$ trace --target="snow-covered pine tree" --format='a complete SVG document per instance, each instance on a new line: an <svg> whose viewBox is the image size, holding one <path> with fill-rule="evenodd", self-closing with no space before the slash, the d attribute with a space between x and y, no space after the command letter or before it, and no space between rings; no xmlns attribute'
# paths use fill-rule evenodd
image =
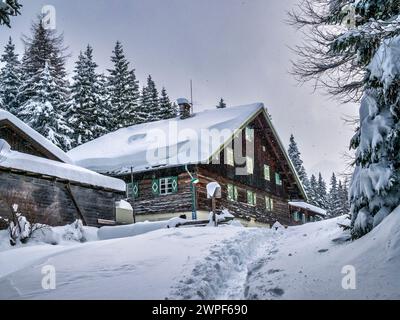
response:
<svg viewBox="0 0 400 320"><path fill-rule="evenodd" d="M99 137L105 134L109 133L110 122L112 119L112 108L111 101L108 89L107 90L108 78L103 74L98 74L97 81L96 83L98 96L100 100L99 102L99 106L97 109L97 123L100 129L95 131L95 138Z"/></svg>
<svg viewBox="0 0 400 320"><path fill-rule="evenodd" d="M356 166L351 185L350 194L351 203L352 223L353 228L352 233L355 238L360 237L375 227L400 204L400 157L399 153L400 143L400 36L396 36L383 42L368 67L368 80L365 92L361 102L360 115L360 125L352 141L352 146L356 151Z"/></svg>
<svg viewBox="0 0 400 320"><path fill-rule="evenodd" d="M54 70L52 72L50 64L46 63L43 69L38 71L37 75L31 77L29 82L24 86L29 87L33 94L21 107L19 115L23 121L33 128L56 145L65 150L69 150L71 147L71 142L70 135L72 135L71 129L68 127L63 118L63 114L59 113L60 106L63 102L64 97L60 93L57 87L58 85L53 76Z"/></svg>
<svg viewBox="0 0 400 320"><path fill-rule="evenodd" d="M68 137L72 132L64 118L67 112L69 96L69 84L66 78L65 62L66 58L62 35L57 35L55 30L45 29L42 24L39 16L36 22L33 23L31 29L32 33L32 37L24 36L25 50L21 65L22 83L17 97L18 105L17 116L21 117L25 122L30 124L33 128L48 137L64 150L68 150L71 146L72 139ZM43 111L38 110L33 112L31 108L40 108L40 101L44 101L49 104L54 111L55 117L53 115L53 111L48 113L49 106L43 106ZM44 91L41 93L37 92L39 80ZM52 92L47 95L47 90L51 88ZM29 106L30 113L24 109ZM40 114L40 121L38 121L38 114ZM52 129L47 131L46 127Z"/></svg>
<svg viewBox="0 0 400 320"><path fill-rule="evenodd" d="M337 177L336 177L335 173L333 173L331 178L330 185L330 189L328 197L328 215L331 217L336 217L341 215L342 213L341 191L342 187L341 182L338 183Z"/></svg>
<svg viewBox="0 0 400 320"><path fill-rule="evenodd" d="M139 117L141 122L148 122L157 121L162 119L162 115L160 112L160 108L159 101L160 103L158 92L155 83L150 74L147 79L147 85L143 87L141 98L141 104L140 108Z"/></svg>
<svg viewBox="0 0 400 320"><path fill-rule="evenodd" d="M22 7L19 0L4 0L0 1L0 25L5 25L9 27L11 27L10 21L10 17L12 16L16 16L20 14L20 10Z"/></svg>
<svg viewBox="0 0 400 320"><path fill-rule="evenodd" d="M21 76L20 63L18 59L18 54L15 53L15 46L12 41L11 36L5 48L4 54L2 55L0 61L5 64L0 71L0 107L16 115L17 105L17 97L21 83Z"/></svg>
<svg viewBox="0 0 400 320"><path fill-rule="evenodd" d="M328 209L329 207L328 202L328 198L326 182L324 180L321 173L319 173L318 181L316 189L316 197L315 201L317 206L323 209L329 210Z"/></svg>
<svg viewBox="0 0 400 320"><path fill-rule="evenodd" d="M166 90L163 86L161 93L161 95L159 101L159 108L160 120L163 119L168 119L175 118L177 115L177 109L176 107L170 100Z"/></svg>
<svg viewBox="0 0 400 320"><path fill-rule="evenodd" d="M290 141L288 150L288 154L302 183L304 187L307 194L307 196L310 191L310 182L309 180L301 158L301 154L299 151L297 144L293 135L293 133L290 138Z"/></svg>
<svg viewBox="0 0 400 320"><path fill-rule="evenodd" d="M340 180L339 191L341 202L341 209L342 215L349 214L350 212L349 194L348 187L348 182L347 177L342 184L342 182Z"/></svg>
<svg viewBox="0 0 400 320"><path fill-rule="evenodd" d="M310 204L317 206L318 206L319 203L317 202L318 196L318 182L315 175L313 174L312 174L310 179L310 183L308 193L307 195L309 199L308 199Z"/></svg>
<svg viewBox="0 0 400 320"><path fill-rule="evenodd" d="M135 71L129 69L129 62L125 56L122 44L117 40L111 59L114 68L108 70L109 74L108 81L108 87L111 106L112 108L110 121L107 130L111 131L138 123L139 122L137 114L139 106L139 99L140 97L138 81L136 80Z"/></svg>
<svg viewBox="0 0 400 320"><path fill-rule="evenodd" d="M103 98L101 95L101 89L102 83L99 83L99 76L96 72L97 65L93 59L93 51L92 47L88 45L84 53L81 52L76 63L75 69L75 73L73 77L73 83L71 87L71 100L69 104L69 122L74 132L73 136L74 140L74 147L92 140L98 137L106 132L102 122L103 108Z"/></svg>
<svg viewBox="0 0 400 320"><path fill-rule="evenodd" d="M398 192L400 175L397 162L398 152L392 151L397 149L398 103L396 99L399 86L398 77L398 36L400 32L400 0L361 0L357 1L347 0L332 0L323 3L319 0L304 0L298 11L291 14L292 23L301 28L306 28L305 32L311 35L305 45L297 48L300 59L295 65L294 72L301 81L315 80L332 94L346 101L361 101L359 127L351 143L352 148L356 149L355 171L351 182L350 191L352 234L354 238L361 237L382 221L400 202Z"/></svg>
<svg viewBox="0 0 400 320"><path fill-rule="evenodd" d="M227 106L223 98L220 99L222 100L220 100L218 105L217 108L220 109L226 108Z"/></svg>

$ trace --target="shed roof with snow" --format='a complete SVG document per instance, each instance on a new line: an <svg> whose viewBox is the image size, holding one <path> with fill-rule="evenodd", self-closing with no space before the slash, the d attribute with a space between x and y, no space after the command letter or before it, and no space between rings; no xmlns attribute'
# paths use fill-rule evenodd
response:
<svg viewBox="0 0 400 320"><path fill-rule="evenodd" d="M77 183L84 185L119 191L120 192L125 191L125 183L121 180L102 175L93 171L75 165L66 153L36 131L8 112L0 109L0 168L3 169L44 176Z"/></svg>
<svg viewBox="0 0 400 320"><path fill-rule="evenodd" d="M323 209L305 202L289 202L289 205L293 207L304 209L315 213L326 217L327 211Z"/></svg>
<svg viewBox="0 0 400 320"><path fill-rule="evenodd" d="M0 109L0 128L12 127L13 131L13 135L19 135L20 140L24 140L28 141L33 144L35 149L39 151L47 158L60 161L65 163L72 164L72 160L68 157L66 153L43 136L15 116L8 112L4 110ZM10 141L7 142L11 143Z"/></svg>

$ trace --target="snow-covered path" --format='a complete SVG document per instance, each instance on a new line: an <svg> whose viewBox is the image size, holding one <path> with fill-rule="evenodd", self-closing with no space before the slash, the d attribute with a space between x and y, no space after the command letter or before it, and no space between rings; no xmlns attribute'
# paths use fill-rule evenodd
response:
<svg viewBox="0 0 400 320"><path fill-rule="evenodd" d="M343 233L336 223L343 222L342 218L282 230L256 229L229 226L223 227L164 229L129 238L90 242L83 244L63 246L48 246L44 245L13 249L0 252L0 299L18 298L37 299L248 299L388 299L400 298L400 278L397 273L400 268L400 208L367 236L353 243L332 242ZM55 266L57 286L55 290L42 290L42 268L45 264ZM342 288L343 266L354 266L356 273L356 290L346 290Z"/></svg>

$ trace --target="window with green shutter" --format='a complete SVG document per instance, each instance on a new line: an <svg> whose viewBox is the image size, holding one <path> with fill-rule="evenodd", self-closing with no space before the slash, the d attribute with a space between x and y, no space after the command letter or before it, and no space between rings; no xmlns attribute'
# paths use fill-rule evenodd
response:
<svg viewBox="0 0 400 320"><path fill-rule="evenodd" d="M178 177L167 177L165 178L161 178L157 181L159 181L158 186L158 193L159 195L163 195L176 194L178 191Z"/></svg>
<svg viewBox="0 0 400 320"><path fill-rule="evenodd" d="M282 186L282 182L281 177L279 173L275 173L275 175L276 185L281 186Z"/></svg>
<svg viewBox="0 0 400 320"><path fill-rule="evenodd" d="M266 210L270 212L272 212L274 209L274 200L270 197L265 197Z"/></svg>
<svg viewBox="0 0 400 320"><path fill-rule="evenodd" d="M239 192L237 186L234 186L234 200L237 201L238 201L239 196Z"/></svg>
<svg viewBox="0 0 400 320"><path fill-rule="evenodd" d="M256 198L256 193L255 193L251 191L247 191L247 203L252 206L255 206L257 201Z"/></svg>
<svg viewBox="0 0 400 320"><path fill-rule="evenodd" d="M234 186L232 184L228 184L227 186L228 192L228 200L233 201L234 199Z"/></svg>
<svg viewBox="0 0 400 320"><path fill-rule="evenodd" d="M268 165L264 165L264 179L268 181L272 180L271 179L270 174L270 167Z"/></svg>
<svg viewBox="0 0 400 320"><path fill-rule="evenodd" d="M139 198L139 184L138 182L134 182L132 183L127 183L126 188L127 186L127 197L130 198Z"/></svg>

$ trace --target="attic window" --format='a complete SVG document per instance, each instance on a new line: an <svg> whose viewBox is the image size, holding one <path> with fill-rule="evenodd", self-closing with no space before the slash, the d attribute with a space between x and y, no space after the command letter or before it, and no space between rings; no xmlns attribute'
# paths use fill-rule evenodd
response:
<svg viewBox="0 0 400 320"><path fill-rule="evenodd" d="M234 166L234 153L232 148L226 148L226 164L230 166Z"/></svg>
<svg viewBox="0 0 400 320"><path fill-rule="evenodd" d="M254 140L254 129L250 128L251 127L246 127L245 133L246 137L246 140L250 142L253 142Z"/></svg>
<svg viewBox="0 0 400 320"><path fill-rule="evenodd" d="M254 172L254 159L251 157L247 156L246 159L247 173L249 174L253 174Z"/></svg>
<svg viewBox="0 0 400 320"><path fill-rule="evenodd" d="M282 186L282 182L281 177L279 173L275 173L275 175L276 185L281 186Z"/></svg>

